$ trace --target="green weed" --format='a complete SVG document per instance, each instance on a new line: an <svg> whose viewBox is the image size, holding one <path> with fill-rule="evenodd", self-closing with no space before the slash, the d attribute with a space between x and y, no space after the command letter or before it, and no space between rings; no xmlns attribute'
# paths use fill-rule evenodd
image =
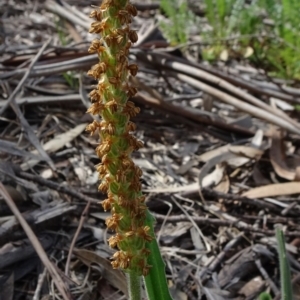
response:
<svg viewBox="0 0 300 300"><path fill-rule="evenodd" d="M300 0L254 0L250 1L242 0L203 0L205 5L205 14L206 22L209 26L205 26L199 27L203 44L201 51L202 56L205 60L214 61L221 58L226 60L231 58L242 59L246 57L256 66L265 69L268 75L281 77L288 79L300 80L300 24L299 20L300 4ZM181 2L181 4L173 0L161 0L161 8L169 19L169 23L165 22L161 22L161 29L170 41L172 45L183 44L187 42L189 38L188 31L188 26L195 21L195 17L189 9L186 1Z"/></svg>
<svg viewBox="0 0 300 300"><path fill-rule="evenodd" d="M174 3L177 1L171 0L161 0L160 4L162 11L166 14L168 18L168 22L166 21L161 21L159 25L166 37L170 42L171 45L185 44L188 40L188 23L193 22L194 18L193 13L188 10L187 2L183 1L180 3Z"/></svg>
<svg viewBox="0 0 300 300"><path fill-rule="evenodd" d="M270 294L263 292L265 293L261 293L259 296L259 300L272 300L272 296L271 298Z"/></svg>
<svg viewBox="0 0 300 300"><path fill-rule="evenodd" d="M67 46L69 42L66 34L64 30L64 21L63 19L59 19L55 21L55 24L59 39L62 46ZM75 76L75 73L72 71L67 71L69 72L64 72L62 75L65 80L69 86L69 87L73 89L77 89L79 86L78 80Z"/></svg>

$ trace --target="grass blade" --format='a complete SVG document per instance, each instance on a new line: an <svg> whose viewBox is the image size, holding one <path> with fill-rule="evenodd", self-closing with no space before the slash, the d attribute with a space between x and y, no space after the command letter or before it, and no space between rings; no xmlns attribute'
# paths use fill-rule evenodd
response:
<svg viewBox="0 0 300 300"><path fill-rule="evenodd" d="M166 279L165 272L165 265L162 259L158 245L155 236L153 228L154 221L154 217L147 210L146 225L150 227L150 233L154 239L149 243L147 243L147 248L151 251L151 255L149 256L148 263L150 265L152 265L150 272L144 279L149 300L172 300L172 297L170 295Z"/></svg>
<svg viewBox="0 0 300 300"><path fill-rule="evenodd" d="M278 246L278 251L280 268L281 288L281 299L284 300L291 300L293 299L292 294L292 288L290 270L289 264L286 253L285 240L283 232L280 228L276 228L276 235Z"/></svg>

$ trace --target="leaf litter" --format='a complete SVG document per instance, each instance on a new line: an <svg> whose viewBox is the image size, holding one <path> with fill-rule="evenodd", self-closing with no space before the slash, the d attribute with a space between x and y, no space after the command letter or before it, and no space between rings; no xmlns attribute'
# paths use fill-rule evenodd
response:
<svg viewBox="0 0 300 300"><path fill-rule="evenodd" d="M255 299L265 290L277 298L280 292L279 268L276 249L275 229L278 224L282 225L285 233L289 260L291 264L295 298L299 297L300 194L299 175L300 154L299 139L300 127L298 105L300 92L298 84L286 89L288 82L267 77L250 65L246 59L239 61L228 58L228 53L222 52L221 61L212 66L198 59L191 60L195 49L187 44L185 52L172 48L157 26L152 25L146 30L141 24L150 24L159 13L157 3L137 1L139 14L134 23L141 40L131 51L131 59L139 64L140 70L135 82L140 92L131 100L141 107L141 114L134 119L138 128L136 135L145 142L145 147L133 157L144 173L142 183L149 208L157 220L155 229L164 259L170 288L174 299ZM0 0L0 6L4 8L0 13L4 35L0 34L1 43L0 70L0 152L1 156L0 173L1 181L46 251L47 255L64 281L68 293L75 299L121 299L126 296L126 284L123 272L112 270L109 261L114 252L105 242L111 233L106 230L105 219L107 215L98 203L105 197L98 192L95 166L98 162L94 150L98 138L83 132L91 117L85 113L87 108L87 94L95 83L84 73L98 59L87 53L88 43L93 37L86 33L88 15L90 8L79 1L9 2ZM14 216L1 197L0 202L0 259L5 265L5 270L1 269L0 298L11 299L53 299L61 293L52 287L54 281L36 255L35 248L21 228ZM68 255L72 255L69 272L63 273ZM81 225L82 213L89 201L89 212ZM245 57L251 55L251 49L247 49ZM75 235L75 248L70 247ZM99 1L90 1L96 6Z"/></svg>

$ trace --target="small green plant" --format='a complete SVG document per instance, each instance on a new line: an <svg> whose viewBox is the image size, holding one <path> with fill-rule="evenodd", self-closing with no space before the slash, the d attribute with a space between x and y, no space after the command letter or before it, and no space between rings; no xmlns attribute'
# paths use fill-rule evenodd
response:
<svg viewBox="0 0 300 300"><path fill-rule="evenodd" d="M276 236L278 247L278 251L280 270L281 293L281 299L284 300L291 300L293 299L292 290L292 286L290 269L285 244L285 240L284 235L282 229L278 228L276 228Z"/></svg>
<svg viewBox="0 0 300 300"><path fill-rule="evenodd" d="M205 60L214 61L221 58L225 60L232 58L242 59L246 57L255 65L265 69L268 74L288 79L300 80L300 24L299 19L300 1L296 0L255 0L251 1L241 0L204 0L205 8L205 21L201 23L206 25L199 27L203 44L201 51L202 56ZM187 42L189 38L188 27L195 21L195 17L192 12L188 9L187 1L173 0L161 0L161 8L168 18L168 21L162 21L160 24L161 29L173 45L183 44Z"/></svg>
<svg viewBox="0 0 300 300"><path fill-rule="evenodd" d="M271 295L265 292L261 293L259 296L259 300L272 300L272 299Z"/></svg>
<svg viewBox="0 0 300 300"><path fill-rule="evenodd" d="M300 1L294 0L259 0L253 1L249 4L244 0L205 0L206 6L206 17L212 29L207 32L203 32L204 41L214 39L215 41L212 46L203 49L203 54L204 58L212 60L218 58L221 52L225 50L232 56L243 57L247 48L251 47L253 54L250 59L254 64L264 68L269 74L291 79L300 79L300 28L299 19Z"/></svg>
<svg viewBox="0 0 300 300"><path fill-rule="evenodd" d="M71 71L67 71L69 72L64 72L63 75L64 78L68 84L72 89L74 89L78 88L78 81L75 76L75 73Z"/></svg>
<svg viewBox="0 0 300 300"><path fill-rule="evenodd" d="M280 270L280 274L281 294L281 299L284 300L293 300L292 285L291 276L288 258L287 259L287 254L285 245L285 241L284 234L281 228L277 227L276 230L277 249L278 253ZM272 299L269 293L264 292L259 295L259 300L268 300Z"/></svg>
<svg viewBox="0 0 300 300"><path fill-rule="evenodd" d="M234 18L231 18L231 13L234 17L235 13L235 10L234 0L205 0L206 10L206 17L208 21L210 26L212 27L210 32L214 38L224 38L230 34L234 26ZM241 0L237 0L236 3L241 2Z"/></svg>
<svg viewBox="0 0 300 300"><path fill-rule="evenodd" d="M194 17L192 13L188 9L187 2L183 1L180 3L176 3L176 0L161 0L160 7L161 5L161 10L165 13L168 18L168 21L161 21L160 26L167 39L169 39L171 45L185 44L188 40L188 31L187 33L189 23L193 22Z"/></svg>
<svg viewBox="0 0 300 300"><path fill-rule="evenodd" d="M267 31L269 36L265 38L265 47L262 48L265 53L264 57L270 65L272 71L270 72L285 78L296 79L300 79L300 27L299 20L300 2L293 0L272 1L270 0L260 0L259 4L265 8L268 16L274 23L273 28Z"/></svg>
<svg viewBox="0 0 300 300"><path fill-rule="evenodd" d="M63 27L64 22L62 19L58 19L55 23L56 28L60 42L62 46L66 46L68 43L68 41L66 33L64 31L64 25ZM69 71L67 72L63 72L63 77L69 86L73 89L77 89L79 85L77 80L73 71Z"/></svg>

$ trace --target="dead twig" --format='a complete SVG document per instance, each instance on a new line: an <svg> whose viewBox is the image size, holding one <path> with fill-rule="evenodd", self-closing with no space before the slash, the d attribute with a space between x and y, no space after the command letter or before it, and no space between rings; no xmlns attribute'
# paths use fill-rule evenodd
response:
<svg viewBox="0 0 300 300"><path fill-rule="evenodd" d="M169 216L167 217L163 215L151 212L156 219L162 221L166 219L168 222L177 223L177 222L190 221L190 217L191 218L198 224L204 225L219 226L223 226L234 227L242 231L251 232L252 232L269 236L274 236L276 231L272 230L266 230L254 228L254 227L248 224L240 223L242 221L233 221L214 218L202 217L190 216L189 218L184 215ZM285 233L285 236L296 237L300 237L300 232L298 231L291 231Z"/></svg>
<svg viewBox="0 0 300 300"><path fill-rule="evenodd" d="M277 287L270 277L265 269L262 264L260 259L258 257L256 260L255 258L255 263L261 274L268 283L270 287L274 294L277 294L279 291Z"/></svg>
<svg viewBox="0 0 300 300"><path fill-rule="evenodd" d="M230 95L204 83L189 76L172 72L173 76L189 84L194 87L203 91L213 96L222 101L235 107L240 110L250 114L256 117L276 125L289 131L296 134L300 134L300 128L298 124L297 128L294 123L288 121L280 115L261 109L255 106L242 101L241 100Z"/></svg>
<svg viewBox="0 0 300 300"><path fill-rule="evenodd" d="M139 49L132 49L133 52L139 60L153 64L162 67L192 76L209 83L215 84L225 89L239 97L244 99L250 102L254 101L257 103L262 101L249 94L247 94L235 87L241 88L252 92L270 97L278 98L292 103L299 104L300 102L298 95L294 89L293 95L287 94L271 89L262 88L252 83L236 77L231 76L220 71L187 60L172 56L168 54L160 52L146 52Z"/></svg>
<svg viewBox="0 0 300 300"><path fill-rule="evenodd" d="M30 174L19 170L15 169L15 173L19 176L25 179L34 181L44 186L46 186L59 192L62 192L82 201L94 203L99 203L99 200L94 199L79 192L73 189L58 184L52 181L48 180L45 179L39 176Z"/></svg>
<svg viewBox="0 0 300 300"><path fill-rule="evenodd" d="M67 10L66 7L60 5L56 2L49 0L47 0L45 3L45 7L52 12L57 14L62 17L73 23L81 26L85 29L88 30L91 22L87 22L88 19L87 16L85 20L84 20L72 11L72 12Z"/></svg>
<svg viewBox="0 0 300 300"><path fill-rule="evenodd" d="M35 249L37 254L41 260L51 276L56 286L64 300L68 300L73 299L67 287L62 279L56 269L50 261L45 251L34 233L28 224L25 220L15 204L10 196L1 182L0 183L0 193L3 197L6 203L10 208L13 213L18 220L29 239Z"/></svg>
<svg viewBox="0 0 300 300"><path fill-rule="evenodd" d="M0 114L1 116L15 98L18 93L23 86L25 82L29 76L34 66L38 60L50 43L52 39L50 37L44 44L33 59L25 73L22 78L19 82L17 86L3 106L2 106L0 110Z"/></svg>
<svg viewBox="0 0 300 300"><path fill-rule="evenodd" d="M230 130L232 132L237 133L244 134L248 136L254 134L251 130L247 129L237 126L218 121L219 120L212 120L208 118L204 117L200 117L199 115L188 110L183 107L176 106L172 104L147 95L143 93L138 93L134 98L137 102L152 106L158 109L171 112L177 115L183 116L203 125L211 125L218 128Z"/></svg>
<svg viewBox="0 0 300 300"><path fill-rule="evenodd" d="M79 224L73 238L70 246L68 255L65 268L65 275L68 276L69 272L70 263L74 247L77 239L83 226L85 220L88 213L91 202L89 201L88 201L82 213Z"/></svg>
<svg viewBox="0 0 300 300"><path fill-rule="evenodd" d="M15 100L15 98L17 94L30 74L36 62L42 54L52 39L50 37L48 40L40 50L31 63L29 67L25 73L22 79L3 107L2 107L0 111L0 115L4 112L9 105L10 105L19 119L28 137L28 139L31 143L38 151L45 160L54 171L55 167L52 161L48 155L40 144L31 127L28 122L23 115L20 109Z"/></svg>
<svg viewBox="0 0 300 300"><path fill-rule="evenodd" d="M39 274L38 283L32 300L39 300L40 298L40 294L42 287L43 284L47 274L47 270L48 269L44 268L43 272Z"/></svg>

